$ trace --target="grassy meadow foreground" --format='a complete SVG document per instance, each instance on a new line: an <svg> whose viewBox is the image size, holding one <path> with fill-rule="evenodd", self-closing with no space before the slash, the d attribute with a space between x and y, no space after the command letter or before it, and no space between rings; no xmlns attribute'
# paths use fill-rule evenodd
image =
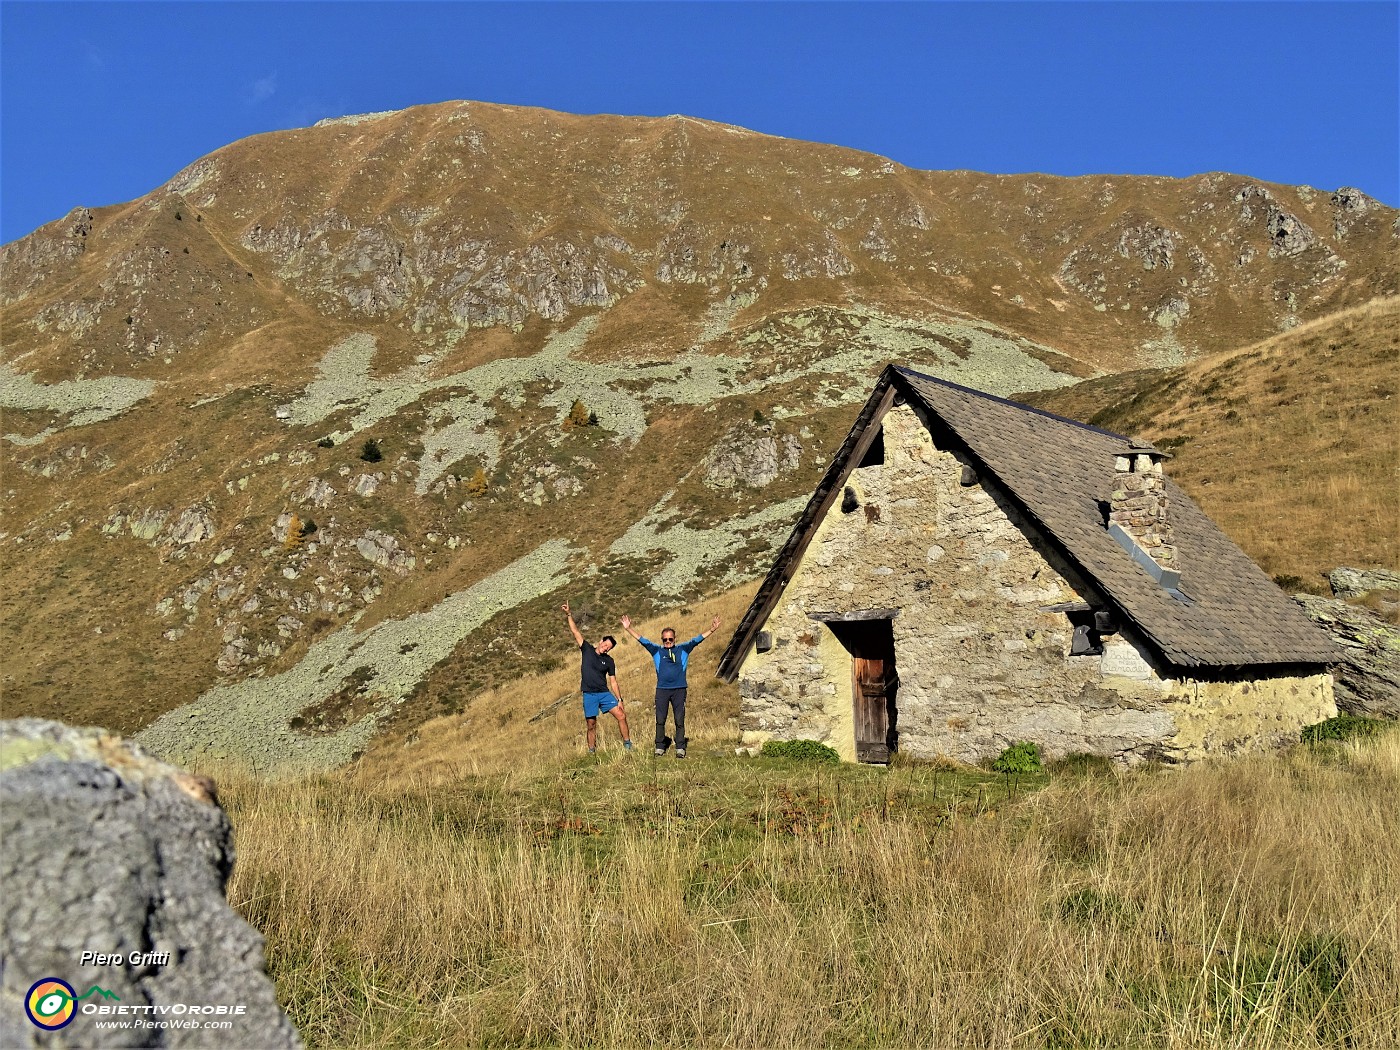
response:
<svg viewBox="0 0 1400 1050"><path fill-rule="evenodd" d="M311 1046L1095 1047L1396 1047L1400 1031L1400 735L1193 767L1119 774L1086 762L1011 784L996 774L931 766L839 767L733 756L733 735L709 726L684 762L619 751L613 734L601 755L523 757L489 772L439 771L394 783L361 769L299 782L224 781L239 852L230 899L266 936L270 968L289 1013ZM633 731L640 743L652 728L636 711Z"/></svg>

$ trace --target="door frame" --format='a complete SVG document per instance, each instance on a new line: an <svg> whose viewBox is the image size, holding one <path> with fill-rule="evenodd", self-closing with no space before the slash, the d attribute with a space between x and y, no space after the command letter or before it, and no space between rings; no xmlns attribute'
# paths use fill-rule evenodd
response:
<svg viewBox="0 0 1400 1050"><path fill-rule="evenodd" d="M874 609L842 613L813 613L809 618L826 624L851 659L851 702L852 734L855 761L868 764L886 764L898 746L898 713L897 696L899 681L892 623L899 613L899 609ZM883 661L883 695L886 710L876 715L870 708L871 700L861 682L861 661L878 660ZM882 722L886 738L880 742L864 739L868 734L861 731L873 721L877 732Z"/></svg>

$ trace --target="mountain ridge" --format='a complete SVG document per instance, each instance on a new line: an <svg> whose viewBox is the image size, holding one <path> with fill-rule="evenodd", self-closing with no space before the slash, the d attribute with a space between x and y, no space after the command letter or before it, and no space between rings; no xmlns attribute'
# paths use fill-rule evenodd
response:
<svg viewBox="0 0 1400 1050"><path fill-rule="evenodd" d="M261 135L232 144L188 166L137 206L103 210L103 221L61 220L22 240L52 240L66 223L80 243L121 222L148 221L127 240L176 238L173 216L204 208L222 232L221 272L186 274L168 265L162 280L210 279L255 320L245 282L295 299L330 320L389 321L396 327L519 325L534 317L557 324L585 309L612 306L647 283L684 302L688 287L703 286L705 298L770 294L779 306L803 305L785 284L813 284L825 302L836 279L846 300L875 280L894 305L935 301L1031 336L1048 327L1097 349L1111 327L1117 357L1125 340L1192 344L1202 306L1189 287L1218 300L1227 259L1258 273L1229 306L1251 325L1236 342L1261 337L1289 321L1395 291L1395 276L1363 261L1360 292L1331 289L1353 265L1336 252L1350 237L1379 248L1391 210L1350 189L1330 196L1216 173L1183 180L1128 176L989 176L958 172L922 172L841 147L802 144L687 118L589 118L473 103L446 103L350 122ZM25 252L7 245L7 281L29 297L37 282L23 277ZM1203 215L1231 257L1176 228ZM143 332L139 315L122 341L148 345L170 321ZM423 228L449 205L458 207L441 238ZM1025 267L1053 246L1061 250L1033 281ZM1251 301L1280 280L1293 283L1270 304ZM965 231L954 221L960 209L986 213ZM186 326L161 337L166 346L196 337ZM442 172L464 169L457 184L443 186ZM985 259L967 264L974 237ZM256 278L240 278L237 267L251 265ZM419 278L439 289L425 295Z"/></svg>

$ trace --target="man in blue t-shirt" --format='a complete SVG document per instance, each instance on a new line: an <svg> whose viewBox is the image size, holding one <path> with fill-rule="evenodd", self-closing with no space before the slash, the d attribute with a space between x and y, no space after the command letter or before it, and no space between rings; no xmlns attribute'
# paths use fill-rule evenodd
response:
<svg viewBox="0 0 1400 1050"><path fill-rule="evenodd" d="M623 615L621 624L651 655L657 673L655 755L663 756L673 740L664 733L669 709L674 710L676 755L679 760L685 758L688 739L685 732L685 706L687 691L686 671L691 651L720 626L720 618L715 617L709 630L685 642L677 643L675 628L662 628L660 645L634 632L629 616Z"/></svg>
<svg viewBox="0 0 1400 1050"><path fill-rule="evenodd" d="M606 654L617 645L611 636L605 636L594 646L588 645L572 616L569 603L561 605L567 617L568 625L581 654L581 687L586 725L588 750L591 755L596 752L597 717L601 713L612 713L617 720L625 749L630 752L633 748L613 658Z"/></svg>

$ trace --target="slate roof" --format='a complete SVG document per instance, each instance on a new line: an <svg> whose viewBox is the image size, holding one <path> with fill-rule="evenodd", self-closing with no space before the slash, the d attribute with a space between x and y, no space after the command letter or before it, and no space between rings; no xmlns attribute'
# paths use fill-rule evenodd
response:
<svg viewBox="0 0 1400 1050"><path fill-rule="evenodd" d="M1191 600L1183 603L1165 589L1107 532L1101 503L1109 498L1114 484L1114 457L1127 448L1129 438L893 365L882 373L876 388L760 589L720 662L720 676L732 681L753 637L775 605L811 534L852 469L862 433L878 420L880 402L888 402L889 388L924 407L947 432L934 438L958 446L976 465L982 482L991 480L1030 518L1041 538L1065 556L1106 602L1171 665L1184 669L1230 670L1263 665L1320 665L1340 658L1331 640L1167 477L1166 486L1181 575L1179 590Z"/></svg>

